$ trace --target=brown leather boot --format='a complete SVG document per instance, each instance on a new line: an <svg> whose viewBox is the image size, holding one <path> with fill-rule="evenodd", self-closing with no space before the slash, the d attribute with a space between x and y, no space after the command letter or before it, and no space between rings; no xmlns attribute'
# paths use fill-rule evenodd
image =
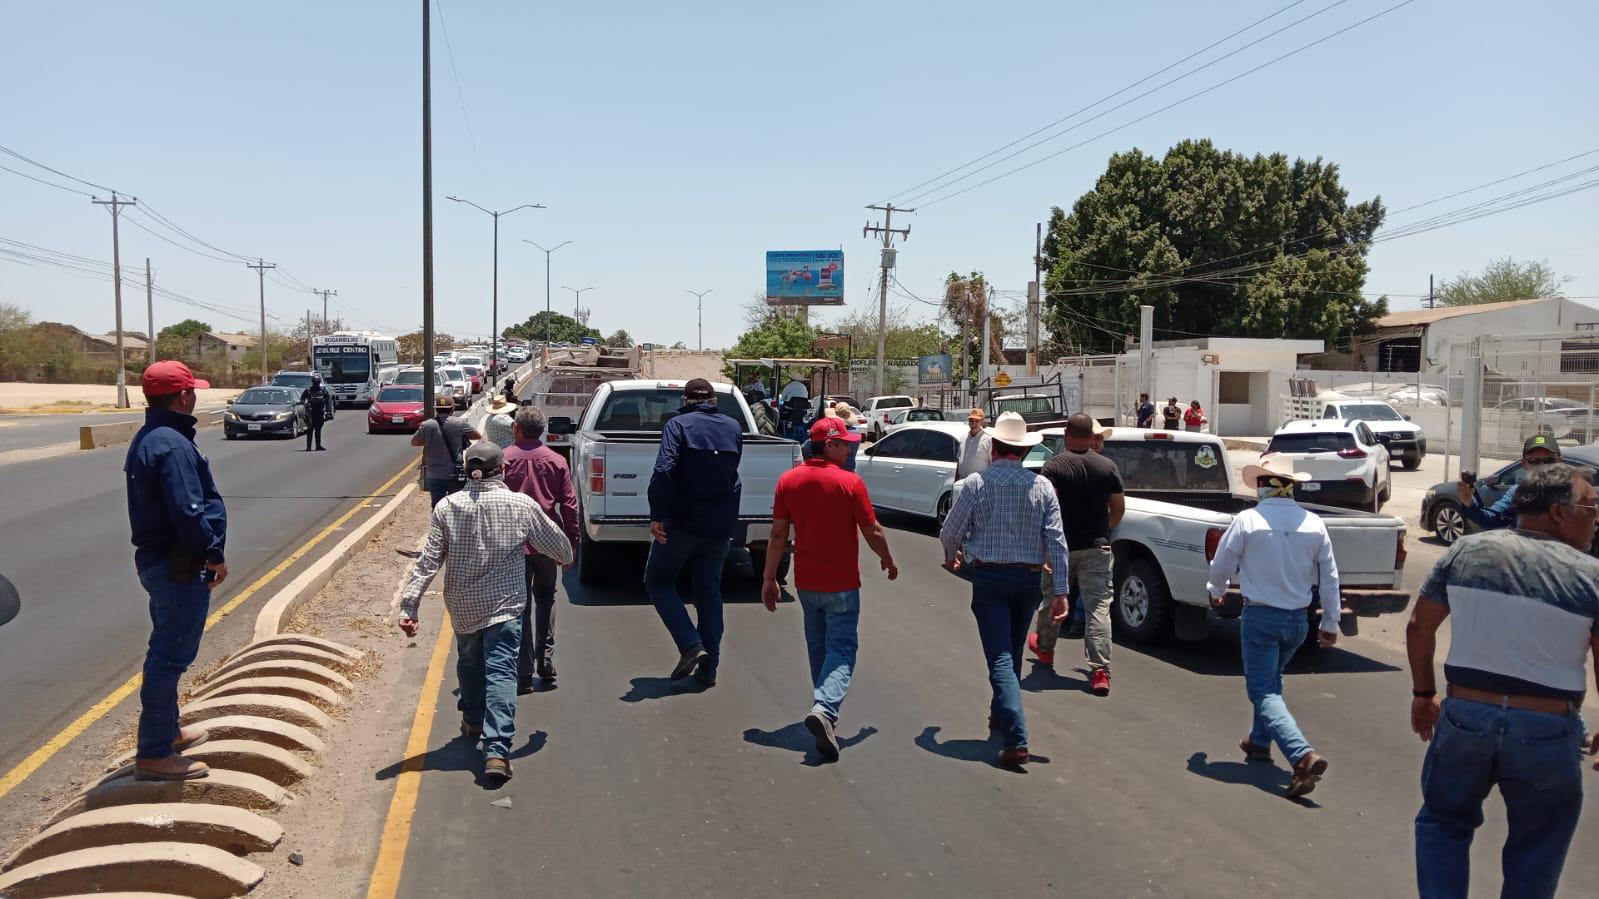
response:
<svg viewBox="0 0 1599 899"><path fill-rule="evenodd" d="M173 743L173 752L180 752L200 746L208 740L208 732L200 727L182 727L178 737Z"/></svg>
<svg viewBox="0 0 1599 899"><path fill-rule="evenodd" d="M513 778L513 773L510 761L505 758L487 758L484 769L484 777L493 784L501 784Z"/></svg>
<svg viewBox="0 0 1599 899"><path fill-rule="evenodd" d="M1001 750L998 760L999 765L1006 767L1017 767L1028 763L1031 755L1026 747Z"/></svg>
<svg viewBox="0 0 1599 899"><path fill-rule="evenodd" d="M135 779L142 781L181 781L208 777L209 769L205 763L175 754L161 759L138 759L135 763Z"/></svg>
<svg viewBox="0 0 1599 899"><path fill-rule="evenodd" d="M1328 767L1328 762L1313 750L1303 755L1293 768L1293 774L1286 794L1290 799L1308 794L1314 790L1317 783Z"/></svg>

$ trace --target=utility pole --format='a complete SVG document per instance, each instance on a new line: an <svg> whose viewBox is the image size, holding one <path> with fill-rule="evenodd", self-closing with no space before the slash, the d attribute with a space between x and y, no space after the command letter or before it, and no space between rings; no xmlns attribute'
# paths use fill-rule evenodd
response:
<svg viewBox="0 0 1599 899"><path fill-rule="evenodd" d="M896 254L891 242L896 233L908 240L910 228L896 229L892 228L892 214L896 211L910 213L916 211L911 208L897 208L891 202L881 206L871 205L865 208L884 212L883 224L879 226L868 224L863 227L863 237L876 234L882 238L881 269L879 301L879 319L877 336L875 389L878 396L884 392L885 376L886 319L888 281L890 270L894 267Z"/></svg>
<svg viewBox="0 0 1599 899"><path fill-rule="evenodd" d="M123 323L121 297L121 277L118 223L121 206L137 205L136 199L120 199L113 190L111 200L90 199L94 204L106 206L110 209L113 226L113 249L117 371L117 408L130 408L127 394L124 361Z"/></svg>
<svg viewBox="0 0 1599 899"><path fill-rule="evenodd" d="M435 370L434 361L435 347L433 279L431 117L430 36L430 12L432 0L422 0L422 148L423 168L422 181L423 203L423 343L422 352L423 372L424 414L432 415L435 407L434 382Z"/></svg>
<svg viewBox="0 0 1599 899"><path fill-rule="evenodd" d="M1434 283L1434 276L1429 273L1429 290L1427 298L1427 307L1432 310L1435 306Z"/></svg>
<svg viewBox="0 0 1599 899"><path fill-rule="evenodd" d="M703 296L713 291L709 290L701 292L690 290L686 290L697 297L698 305L698 346L700 351L703 351Z"/></svg>
<svg viewBox="0 0 1599 899"><path fill-rule="evenodd" d="M970 281L963 286L963 294L964 298L960 313L960 324L961 330L960 347L961 367L962 377L967 381L967 397L969 402L971 395L971 389L975 383L969 369L968 325L970 320Z"/></svg>
<svg viewBox="0 0 1599 899"><path fill-rule="evenodd" d="M582 323L585 319L581 302L581 293L592 290L593 286L578 289L563 285L563 289L566 289L574 293L574 319Z"/></svg>
<svg viewBox="0 0 1599 899"><path fill-rule="evenodd" d="M980 377L987 382L990 376L991 352L991 324L992 318L991 311L994 291L990 285L982 311L982 345L980 353Z"/></svg>
<svg viewBox="0 0 1599 899"><path fill-rule="evenodd" d="M1155 384L1153 334L1153 323L1154 307L1150 305L1140 305L1140 392L1148 394L1154 403Z"/></svg>
<svg viewBox="0 0 1599 899"><path fill-rule="evenodd" d="M312 359L312 323L311 310L307 308L306 319L306 351L308 360Z"/></svg>
<svg viewBox="0 0 1599 899"><path fill-rule="evenodd" d="M550 248L546 248L530 240L524 239L524 242L531 244L546 254L546 347L551 342L552 317L550 287L550 257L553 252L573 242L572 240L567 240Z"/></svg>
<svg viewBox="0 0 1599 899"><path fill-rule="evenodd" d="M1035 277L1028 287L1027 306L1027 360L1028 374L1035 377L1038 373L1038 360L1042 282L1041 277L1042 262L1041 249L1041 234L1042 226L1041 222L1035 224L1035 248L1034 261Z"/></svg>
<svg viewBox="0 0 1599 899"><path fill-rule="evenodd" d="M155 361L155 341L156 337L153 324L153 280L150 260L147 256L146 261L147 302L147 348L146 361L147 365Z"/></svg>
<svg viewBox="0 0 1599 899"><path fill-rule="evenodd" d="M264 308L264 274L266 270L276 268L276 264L268 264L259 258L257 264L246 264L246 267L258 271L260 310L260 333L259 346L261 358L262 381L263 385L270 382L270 376L268 368L268 338L266 326L266 316Z"/></svg>
<svg viewBox="0 0 1599 899"><path fill-rule="evenodd" d="M321 322L324 330L326 330L328 321L328 296L338 296L337 290L317 290L312 292L321 296L323 304Z"/></svg>
<svg viewBox="0 0 1599 899"><path fill-rule="evenodd" d="M451 195L445 198L455 202L464 203L490 215L493 221L492 280L492 326L493 334L490 340L490 351L489 370L491 374L497 372L497 356L499 340L497 291L498 275L498 220L501 215L505 215L527 208L546 208L538 204L526 204L507 210L489 210L471 201Z"/></svg>

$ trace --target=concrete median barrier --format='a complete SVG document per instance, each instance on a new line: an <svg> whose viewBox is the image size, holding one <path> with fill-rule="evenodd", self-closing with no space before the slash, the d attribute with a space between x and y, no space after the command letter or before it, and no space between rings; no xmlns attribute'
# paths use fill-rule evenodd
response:
<svg viewBox="0 0 1599 899"><path fill-rule="evenodd" d="M208 719L200 722L197 726L203 729L214 739L244 739L257 741L291 751L303 757L313 756L326 748L326 744L308 729L295 724L260 716L234 715ZM133 755L131 751L124 761L130 761Z"/></svg>
<svg viewBox="0 0 1599 899"><path fill-rule="evenodd" d="M247 649L233 656L212 674L212 679L216 679L240 667L267 662L304 661L342 672L350 670L357 663L347 656L304 645L280 644L276 645L262 645Z"/></svg>
<svg viewBox="0 0 1599 899"><path fill-rule="evenodd" d="M301 699L285 696L262 694L240 694L214 697L192 701L180 708L180 721L182 725L196 724L211 718L239 715L265 717L283 721L306 728L325 730L332 726L332 718L312 704Z"/></svg>
<svg viewBox="0 0 1599 899"><path fill-rule="evenodd" d="M187 781L140 781L128 775L91 786L51 819L51 826L83 812L107 807L155 803L208 803L255 810L276 809L289 801L289 796L281 787L259 776L239 771L213 769L206 777Z"/></svg>
<svg viewBox="0 0 1599 899"><path fill-rule="evenodd" d="M48 899L70 893L100 894L109 891L140 891L176 894L201 899L222 899L246 894L265 878L262 868L223 850L197 843L153 842L88 848L41 859L0 875L0 895L10 899Z"/></svg>
<svg viewBox="0 0 1599 899"><path fill-rule="evenodd" d="M279 695L300 699L311 703L324 711L335 709L343 704L337 692L323 685L307 679L295 677L248 677L213 686L208 685L195 698L200 701L232 695L245 694Z"/></svg>
<svg viewBox="0 0 1599 899"><path fill-rule="evenodd" d="M205 763L214 771L219 770L240 771L258 776L280 786L291 786L309 777L312 772L311 766L291 751L255 741L243 740L209 740L204 744L184 752L184 757ZM102 778L102 783L122 777L131 777L134 772L134 765L130 762Z"/></svg>
<svg viewBox="0 0 1599 899"><path fill-rule="evenodd" d="M95 847L154 842L198 843L237 854L271 851L282 840L283 830L278 824L252 812L225 806L206 804L155 803L126 805L92 810L66 819L48 828L25 844L0 866L0 871L6 871L44 858Z"/></svg>
<svg viewBox="0 0 1599 899"><path fill-rule="evenodd" d="M129 420L102 424L80 426L79 431L79 449L90 450L128 443L143 425L142 420Z"/></svg>
<svg viewBox="0 0 1599 899"><path fill-rule="evenodd" d="M273 648L310 648L337 655L347 660L350 665L359 662L363 656L362 652L324 638L308 635L289 633L277 633L258 638L228 659L229 664L248 654L264 649Z"/></svg>
<svg viewBox="0 0 1599 899"><path fill-rule="evenodd" d="M330 688L347 692L353 690L353 685L347 678L327 667L316 663L299 660L261 661L230 667L214 674L205 681L206 689L246 679L264 677L282 677L307 679Z"/></svg>

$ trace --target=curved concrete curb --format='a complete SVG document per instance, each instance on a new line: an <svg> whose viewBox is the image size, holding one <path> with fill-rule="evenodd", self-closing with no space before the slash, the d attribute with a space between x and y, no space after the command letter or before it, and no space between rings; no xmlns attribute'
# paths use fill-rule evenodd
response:
<svg viewBox="0 0 1599 899"><path fill-rule="evenodd" d="M259 776L240 771L214 769L204 778L180 782L140 781L130 776L121 776L105 780L91 787L76 798L50 821L51 826L86 811L116 806L157 803L209 803L258 810L279 808L290 800L289 794L276 784Z"/></svg>
<svg viewBox="0 0 1599 899"><path fill-rule="evenodd" d="M224 675L245 666L273 662L306 662L341 672L349 671L357 662L345 656L305 645L279 644L275 645L259 645L237 653L210 675L212 680L220 679Z"/></svg>
<svg viewBox="0 0 1599 899"><path fill-rule="evenodd" d="M283 829L273 821L242 809L206 804L161 803L124 805L89 811L65 820L47 829L25 844L0 867L2 872L43 858L96 847L149 842L190 842L203 844L237 854L269 851L283 839Z"/></svg>
<svg viewBox="0 0 1599 899"><path fill-rule="evenodd" d="M153 842L83 849L41 859L0 875L0 895L10 899L48 899L68 892L97 893L112 890L150 890L173 892L198 899L225 899L247 893L262 881L265 872L258 866L212 846L173 842Z"/></svg>
<svg viewBox="0 0 1599 899"><path fill-rule="evenodd" d="M277 695L296 698L309 702L325 711L335 709L342 705L342 700L334 690L310 680L297 677L247 677L204 688L195 698L199 701L243 694Z"/></svg>
<svg viewBox="0 0 1599 899"><path fill-rule="evenodd" d="M309 730L298 725L265 717L242 715L232 715L204 720L197 725L215 739L226 740L243 739L256 741L294 752L302 756L314 755L325 749L325 743ZM123 764L132 761L134 753L130 752L119 762Z"/></svg>
<svg viewBox="0 0 1599 899"><path fill-rule="evenodd" d="M301 660L279 660L248 663L213 675L204 682L207 693L213 687L249 678L268 677L306 678L331 688L343 691L353 691L353 684L346 678L326 666Z"/></svg>
<svg viewBox="0 0 1599 899"><path fill-rule="evenodd" d="M265 648L287 647L292 648L312 648L340 656L348 660L351 665L358 662L365 656L363 652L326 639L310 635L291 633L274 634L266 637L259 637L227 660L231 663L246 654Z"/></svg>
<svg viewBox="0 0 1599 899"><path fill-rule="evenodd" d="M312 704L303 700L287 696L260 694L240 694L220 696L193 701L180 708L180 723L184 725L197 724L211 718L227 716L250 716L271 718L306 728L329 729L333 724L332 718Z"/></svg>
<svg viewBox="0 0 1599 899"><path fill-rule="evenodd" d="M287 750L252 740L209 740L198 747L184 752L182 756L203 762L213 769L240 771L258 776L281 786L289 786L308 778L312 772L310 765ZM119 777L132 776L134 772L133 764L127 764L103 778L100 783L106 783Z"/></svg>

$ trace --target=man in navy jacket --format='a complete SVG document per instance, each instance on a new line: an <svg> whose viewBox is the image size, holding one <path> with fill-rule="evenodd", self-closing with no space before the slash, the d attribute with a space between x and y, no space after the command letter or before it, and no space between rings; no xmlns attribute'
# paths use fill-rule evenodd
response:
<svg viewBox="0 0 1599 899"><path fill-rule="evenodd" d="M697 377L684 385L684 408L663 426L661 444L648 492L652 541L644 577L647 593L681 654L670 678L676 688L715 685L723 625L721 573L737 523L741 490L738 469L742 451L743 425L719 411L711 382ZM675 585L685 567L689 570L699 625L692 621Z"/></svg>
<svg viewBox="0 0 1599 899"><path fill-rule="evenodd" d="M195 388L208 386L179 361L159 361L145 368L141 384L148 403L145 426L132 439L125 461L129 518L139 579L148 594L152 631L143 668L135 773L140 780L184 780L207 776L208 766L178 754L205 741L204 729L179 727L178 680L196 657L209 608L211 590L226 579L226 512L206 459L196 448Z"/></svg>

